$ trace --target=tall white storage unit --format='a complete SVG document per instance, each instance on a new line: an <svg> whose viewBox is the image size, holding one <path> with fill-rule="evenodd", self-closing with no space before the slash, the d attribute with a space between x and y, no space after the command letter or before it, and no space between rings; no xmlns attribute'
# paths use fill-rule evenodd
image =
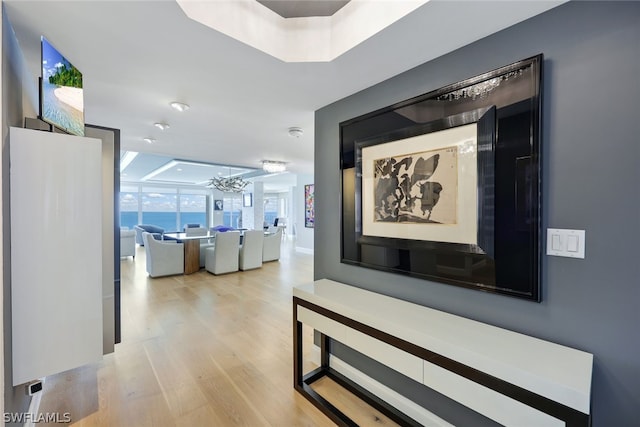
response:
<svg viewBox="0 0 640 427"><path fill-rule="evenodd" d="M11 271L13 386L100 360L103 346L102 285L102 190L101 140L18 128L10 128Z"/></svg>

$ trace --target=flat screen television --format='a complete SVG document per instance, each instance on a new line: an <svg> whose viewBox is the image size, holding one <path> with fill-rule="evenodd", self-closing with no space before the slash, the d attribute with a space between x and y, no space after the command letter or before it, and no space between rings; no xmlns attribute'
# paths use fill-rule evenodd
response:
<svg viewBox="0 0 640 427"><path fill-rule="evenodd" d="M40 80L40 119L70 134L84 136L84 127L83 74L52 46L45 38L41 36L41 52L42 76Z"/></svg>

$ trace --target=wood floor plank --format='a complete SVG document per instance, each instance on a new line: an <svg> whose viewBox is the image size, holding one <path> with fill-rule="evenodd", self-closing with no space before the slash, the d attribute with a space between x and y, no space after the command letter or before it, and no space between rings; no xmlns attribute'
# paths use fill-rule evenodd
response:
<svg viewBox="0 0 640 427"><path fill-rule="evenodd" d="M378 411L371 407L327 377L324 377L313 383L312 387L315 391L333 404L338 409L350 418L360 426L399 426L397 424Z"/></svg>
<svg viewBox="0 0 640 427"><path fill-rule="evenodd" d="M69 412L74 426L321 426L334 425L329 419L293 389L292 344L292 286L313 281L313 256L294 251L294 241L283 242L283 256L279 261L266 263L260 269L215 276L203 270L190 275L152 279L145 274L145 249L138 246L135 259L122 259L122 340L113 354L107 355L100 362L46 378L40 412ZM306 326L302 332L305 345L304 366L308 371L315 367L311 361L313 331ZM371 408L359 410L367 421L377 419ZM332 393L328 385L323 392Z"/></svg>

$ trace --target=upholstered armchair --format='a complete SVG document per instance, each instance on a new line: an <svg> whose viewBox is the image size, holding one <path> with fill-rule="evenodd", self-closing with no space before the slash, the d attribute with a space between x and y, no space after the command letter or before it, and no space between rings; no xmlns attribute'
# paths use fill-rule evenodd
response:
<svg viewBox="0 0 640 427"><path fill-rule="evenodd" d="M243 242L239 250L239 270L245 270L260 268L262 265L262 253L264 234L264 230L248 230L244 232L243 238Z"/></svg>
<svg viewBox="0 0 640 427"><path fill-rule="evenodd" d="M136 234L135 230L131 230L126 228L120 229L120 257L126 257L131 256L135 258L135 238Z"/></svg>
<svg viewBox="0 0 640 427"><path fill-rule="evenodd" d="M263 262L267 262L272 261L279 260L280 256L281 245L282 237L282 229L278 227L277 231L271 234L264 236L263 241L263 250L262 252Z"/></svg>
<svg viewBox="0 0 640 427"><path fill-rule="evenodd" d="M214 246L205 249L205 269L210 272L216 275L221 274L238 271L239 267L239 255L240 233L237 231L229 231L227 232L219 232L215 234L215 241Z"/></svg>
<svg viewBox="0 0 640 427"><path fill-rule="evenodd" d="M142 234L145 245L146 257L146 270L150 277L157 277L180 274L184 274L184 251L183 244L172 241L166 241L156 240L151 233L143 232Z"/></svg>
<svg viewBox="0 0 640 427"><path fill-rule="evenodd" d="M142 235L143 232L147 232L153 234L153 237L157 240L162 240L164 233L164 229L154 225L140 224L133 227L136 232L136 243L144 247L144 241Z"/></svg>

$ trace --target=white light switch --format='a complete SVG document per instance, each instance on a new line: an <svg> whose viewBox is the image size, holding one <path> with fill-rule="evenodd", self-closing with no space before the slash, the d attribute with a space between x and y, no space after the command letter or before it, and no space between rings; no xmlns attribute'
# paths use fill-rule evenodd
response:
<svg viewBox="0 0 640 427"><path fill-rule="evenodd" d="M552 229L547 229L547 255L577 258L585 259L585 230Z"/></svg>

